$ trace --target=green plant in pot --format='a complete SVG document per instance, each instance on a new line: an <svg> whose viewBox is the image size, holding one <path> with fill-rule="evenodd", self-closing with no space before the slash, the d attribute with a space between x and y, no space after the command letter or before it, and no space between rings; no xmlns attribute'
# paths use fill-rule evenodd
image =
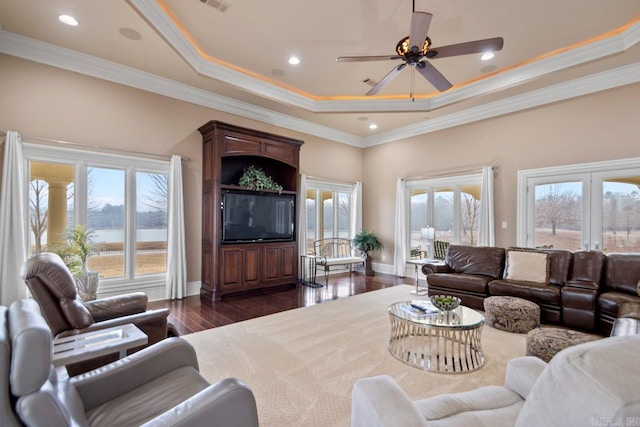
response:
<svg viewBox="0 0 640 427"><path fill-rule="evenodd" d="M252 165L244 169L241 177L239 181L239 185L254 190L260 190L264 189L273 190L280 192L283 190L283 187L277 183L262 170L263 169L256 168Z"/></svg>
<svg viewBox="0 0 640 427"><path fill-rule="evenodd" d="M87 262L89 256L94 250L95 246L92 241L94 232L88 229L86 225L80 224L76 224L70 231L68 235L67 243L63 245L59 245L52 249L56 253L62 258L73 275L78 293L83 301L88 301L96 299L99 282L99 272L88 270Z"/></svg>
<svg viewBox="0 0 640 427"><path fill-rule="evenodd" d="M352 239L352 245L356 248L362 251L365 255L365 274L368 276L374 276L375 274L371 264L371 258L369 255L369 251L375 251L383 249L383 245L379 238L371 231L363 229Z"/></svg>

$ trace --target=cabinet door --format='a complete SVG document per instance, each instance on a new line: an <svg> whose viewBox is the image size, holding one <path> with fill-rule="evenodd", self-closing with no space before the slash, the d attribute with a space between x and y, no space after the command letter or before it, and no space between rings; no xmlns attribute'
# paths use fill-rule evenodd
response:
<svg viewBox="0 0 640 427"><path fill-rule="evenodd" d="M282 247L282 278L289 279L295 278L297 274L297 266L298 266L296 254L296 248L294 245Z"/></svg>
<svg viewBox="0 0 640 427"><path fill-rule="evenodd" d="M243 267L243 286L253 286L259 284L260 282L259 268L260 264L260 249L254 247L254 248L244 248Z"/></svg>
<svg viewBox="0 0 640 427"><path fill-rule="evenodd" d="M281 248L277 247L266 247L265 250L265 256L263 268L264 279L265 281L276 280L281 277L282 252Z"/></svg>
<svg viewBox="0 0 640 427"><path fill-rule="evenodd" d="M243 250L236 248L225 248L221 250L220 257L220 265L221 269L220 274L221 287L226 288L239 288L242 284L242 278Z"/></svg>

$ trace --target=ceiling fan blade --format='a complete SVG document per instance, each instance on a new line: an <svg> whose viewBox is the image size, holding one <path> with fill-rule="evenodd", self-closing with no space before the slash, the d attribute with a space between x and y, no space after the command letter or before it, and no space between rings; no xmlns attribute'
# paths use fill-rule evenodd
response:
<svg viewBox="0 0 640 427"><path fill-rule="evenodd" d="M428 57L432 59L478 53L483 52L494 52L502 49L504 42L503 37L498 37L487 39L474 41L432 48L429 50Z"/></svg>
<svg viewBox="0 0 640 427"><path fill-rule="evenodd" d="M409 39L410 49L414 46L418 48L418 51L422 49L428 33L428 31L433 15L429 13L423 12L413 12L411 20Z"/></svg>
<svg viewBox="0 0 640 427"><path fill-rule="evenodd" d="M382 79L371 89L364 95L369 96L374 95L380 91L384 85L385 85L390 81L401 71L405 68L407 64L403 63L394 68Z"/></svg>
<svg viewBox="0 0 640 427"><path fill-rule="evenodd" d="M429 61L422 61L415 67L417 71L424 77L438 90L442 92L453 86Z"/></svg>
<svg viewBox="0 0 640 427"><path fill-rule="evenodd" d="M395 55L383 55L379 56L341 56L336 58L336 62L355 62L372 61L391 60L402 59L402 57Z"/></svg>

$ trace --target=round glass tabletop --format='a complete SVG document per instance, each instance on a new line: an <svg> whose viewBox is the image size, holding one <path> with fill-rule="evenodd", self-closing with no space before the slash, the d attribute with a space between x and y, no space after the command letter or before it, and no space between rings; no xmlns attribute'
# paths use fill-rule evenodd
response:
<svg viewBox="0 0 640 427"><path fill-rule="evenodd" d="M451 328L456 329L473 329L478 327L484 323L484 316L477 311L461 305L454 310L445 312L437 310L432 306L434 310L423 309L428 306L428 300L414 300L394 303L388 307L388 311L391 316L419 325Z"/></svg>

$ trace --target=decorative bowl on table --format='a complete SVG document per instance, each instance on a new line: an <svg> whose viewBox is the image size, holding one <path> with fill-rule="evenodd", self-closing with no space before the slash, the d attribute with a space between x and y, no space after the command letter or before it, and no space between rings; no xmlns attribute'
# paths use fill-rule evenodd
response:
<svg viewBox="0 0 640 427"><path fill-rule="evenodd" d="M458 307L461 301L458 297L447 295L435 295L430 297L431 303L438 309L442 311L449 311L453 310Z"/></svg>

